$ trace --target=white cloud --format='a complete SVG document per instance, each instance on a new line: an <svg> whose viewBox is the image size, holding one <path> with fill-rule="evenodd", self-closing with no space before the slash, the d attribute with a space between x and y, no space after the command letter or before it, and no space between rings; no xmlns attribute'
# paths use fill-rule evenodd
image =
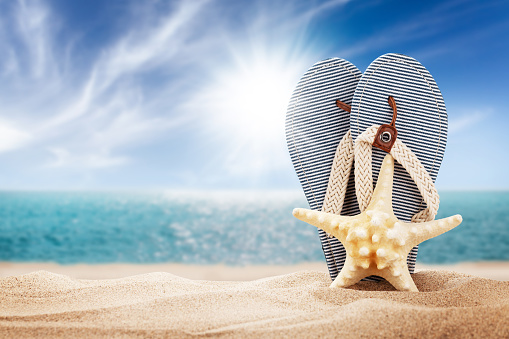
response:
<svg viewBox="0 0 509 339"><path fill-rule="evenodd" d="M29 53L30 62L29 65L32 71L32 75L36 78L42 77L45 73L54 69L54 65L52 53L53 42L50 36L54 18L50 17L49 9L40 1L30 1L20 0L18 3L16 17L16 27L20 34L21 39Z"/></svg>
<svg viewBox="0 0 509 339"><path fill-rule="evenodd" d="M250 169L256 172L286 165L284 145L284 128L268 114L263 117L269 121L260 123L260 128L271 123L268 138L253 140L240 133L232 134L232 129L241 129L252 114L234 121L238 125L215 123L213 132L203 124L218 117L221 109L236 110L227 103L205 100L210 93L228 97L229 84L221 89L216 81L226 75L235 80L235 72L247 74L254 61L263 73L279 67L277 76L284 75L284 93L289 93L303 71L317 60L317 56L303 40L308 22L335 6L343 6L348 0L333 0L320 4L288 3L274 9L271 2L257 2L239 12L247 17L241 26L236 12L230 12L230 4L215 3L213 7L208 1L184 1L173 3L152 2L139 5L144 10L134 10L131 18L123 18L129 25L121 27L104 41L97 39L98 46L88 49L85 31L78 31L50 7L53 3L36 0L20 0L7 6L10 12L0 13L0 49L5 57L0 59L0 119L8 120L10 134L0 152L10 149L37 155L29 158L48 160L35 166L58 168L100 169L134 163L138 160L131 150L157 140L162 140L186 123L196 139L208 144L217 141L217 153L207 155L203 168L215 162L242 176ZM271 159L266 159L267 150L272 151L274 142L282 145ZM240 148L245 144L252 151L250 156ZM203 135L209 132L216 134L210 139ZM285 102L280 113L284 117Z"/></svg>
<svg viewBox="0 0 509 339"><path fill-rule="evenodd" d="M471 127L488 118L491 114L490 110L486 110L483 112L476 111L469 113L465 114L461 116L450 119L449 124L449 134L459 133Z"/></svg>
<svg viewBox="0 0 509 339"><path fill-rule="evenodd" d="M492 33L494 27L477 27L471 32L462 36L454 35L450 35L454 38L444 38L444 33L456 26L458 21L461 21L487 6L492 6L487 2L480 2L466 7L463 0L455 0L441 3L435 6L430 6L429 10L412 15L405 21L395 22L387 28L382 30L377 30L367 38L361 39L356 43L346 48L341 49L335 54L340 55L344 58L350 58L370 51L382 49L386 50L394 47L394 45L402 46L406 43L413 43L433 37L440 43L433 45L428 42L424 44L425 48L420 48L412 54L417 56L421 60L425 58L436 57L452 51L463 50L458 47L461 45L471 46L474 41L483 41L489 33Z"/></svg>
<svg viewBox="0 0 509 339"><path fill-rule="evenodd" d="M77 168L88 168L97 169L118 166L128 163L130 159L127 157L115 157L108 154L100 154L96 153L90 154L74 154L70 151L63 148L52 148L47 150L52 154L53 158L50 162L45 165L45 167L50 168L68 167Z"/></svg>
<svg viewBox="0 0 509 339"><path fill-rule="evenodd" d="M73 48L80 42L75 33L63 34L54 23L59 21L46 2L21 0L10 5L11 13L0 14L0 38L0 45L6 56L0 63L0 90L4 94L0 100L0 117L10 117L11 125L3 124L0 131L5 131L0 139L0 152L31 146L48 150L54 159L48 164L53 167L77 167L101 168L126 164L131 156L118 154L128 146L142 144L187 121L186 117L179 116L177 111L167 115L161 114L161 107L168 107L169 98L165 98L156 90L149 93L140 82L145 75L153 70L171 67L172 60L177 59L190 30L188 26L204 5L205 1L183 2L152 18L133 18L133 22L111 43L95 53L89 53L92 58L87 64L80 60L79 49ZM161 92L176 79L165 79L161 84ZM63 55L61 65L55 62L55 55ZM14 25L15 29L7 29L9 25ZM21 130L11 126L23 126Z"/></svg>

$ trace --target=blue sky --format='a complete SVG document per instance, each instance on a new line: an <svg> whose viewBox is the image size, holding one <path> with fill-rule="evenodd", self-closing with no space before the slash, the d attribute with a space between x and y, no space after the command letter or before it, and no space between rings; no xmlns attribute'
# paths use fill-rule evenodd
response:
<svg viewBox="0 0 509 339"><path fill-rule="evenodd" d="M350 60L362 71L379 55L389 52L405 53L419 60L434 76L444 96L450 123L448 145L437 183L438 189L508 189L508 114L509 4L504 1L209 1L0 1L0 189L300 189L286 149L284 122L287 101L300 76L316 61L335 56Z"/></svg>

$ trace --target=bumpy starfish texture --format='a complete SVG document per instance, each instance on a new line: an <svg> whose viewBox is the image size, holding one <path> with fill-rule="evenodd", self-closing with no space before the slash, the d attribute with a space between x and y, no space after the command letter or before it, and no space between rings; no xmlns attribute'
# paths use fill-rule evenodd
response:
<svg viewBox="0 0 509 339"><path fill-rule="evenodd" d="M407 223L399 221L394 214L392 207L392 190L394 167L394 160L389 153L384 160L379 175L377 184L370 202L366 210L358 215L354 216L345 216L299 208L294 209L293 215L297 218L321 229L337 238L345 247L347 255L343 269L331 285L331 288L351 286L367 276L374 275L381 276L399 290L419 292L410 275L406 260L411 249L415 246L424 241L444 233L458 226L462 221L462 217L458 215L438 220L419 223Z"/></svg>

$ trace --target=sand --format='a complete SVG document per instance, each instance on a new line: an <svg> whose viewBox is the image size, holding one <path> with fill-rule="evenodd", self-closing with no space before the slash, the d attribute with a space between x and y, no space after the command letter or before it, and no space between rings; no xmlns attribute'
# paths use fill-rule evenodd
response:
<svg viewBox="0 0 509 339"><path fill-rule="evenodd" d="M67 275L73 278L82 279L113 279L155 272L168 272L185 278L197 280L240 281L245 281L258 279L277 275L281 275L303 270L311 270L327 272L327 267L325 262L310 262L293 265L263 265L241 266L231 266L219 264L215 265L198 265L171 263L149 264L116 263L102 264L81 264L63 265L55 263L46 262L34 263L27 262L23 263L17 262L0 262L0 278L9 276L27 274L35 271L44 270L60 274ZM509 261L507 267L509 273Z"/></svg>
<svg viewBox="0 0 509 339"><path fill-rule="evenodd" d="M84 337L190 337L194 336L251 337L342 337L346 338L371 337L509 337L509 282L493 280L450 271L425 270L412 275L420 293L395 291L388 283L362 282L349 289L329 289L330 279L326 272L308 270L250 281L214 281L186 279L169 273L151 273L117 279L95 280L81 280L46 271L38 271L24 275L0 278L0 337L24 338L39 337L65 338Z"/></svg>
<svg viewBox="0 0 509 339"><path fill-rule="evenodd" d="M48 262L0 262L0 278L5 277L30 273L35 271L44 270L80 279L113 279L154 272L168 272L186 278L198 280L243 281L259 279L272 276L287 274L303 270L309 270L327 272L326 262L308 262L292 265L264 265L240 266L214 265L197 265L170 263L150 264L115 263L105 264L80 264L64 265ZM451 265L425 265L417 263L416 270L448 270L501 281L509 281L509 261L501 262L468 262Z"/></svg>

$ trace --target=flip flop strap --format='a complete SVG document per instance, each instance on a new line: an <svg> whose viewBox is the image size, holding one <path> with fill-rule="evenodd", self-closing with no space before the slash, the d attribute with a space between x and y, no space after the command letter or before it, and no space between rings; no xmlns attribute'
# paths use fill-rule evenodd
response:
<svg viewBox="0 0 509 339"><path fill-rule="evenodd" d="M390 153L407 171L416 184L427 207L423 210L415 214L412 218L412 222L421 222L430 221L434 219L437 213L439 205L439 196L435 186L429 174L417 157L400 139L396 139ZM374 125L359 135L355 141L354 151L355 163L355 185L357 198L360 210L364 211L367 207L373 193L372 166L372 146L377 131L380 126Z"/></svg>
<svg viewBox="0 0 509 339"><path fill-rule="evenodd" d="M350 130L348 130L337 147L330 174L327 190L322 207L322 211L329 213L340 214L343 206L349 178L353 162L354 154L353 144Z"/></svg>

